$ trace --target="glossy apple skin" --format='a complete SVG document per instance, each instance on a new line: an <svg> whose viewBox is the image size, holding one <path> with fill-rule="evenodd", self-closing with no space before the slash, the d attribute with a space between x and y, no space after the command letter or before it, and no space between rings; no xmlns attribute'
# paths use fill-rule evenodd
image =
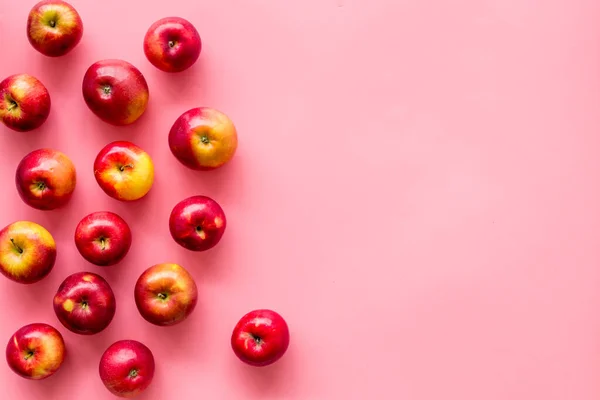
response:
<svg viewBox="0 0 600 400"><path fill-rule="evenodd" d="M117 141L110 143L101 150L97 156L94 163L94 173L96 180L101 188L108 196L121 201L133 201L138 200L145 196L150 190L154 181L154 165L150 155L138 146L128 141Z"/></svg>
<svg viewBox="0 0 600 400"><path fill-rule="evenodd" d="M169 263L161 263L153 266L144 271L138 279L134 291L136 305L142 317L148 322L158 326L171 326L183 322L193 311L197 304L198 293L196 284L192 276L180 265Z"/></svg>
<svg viewBox="0 0 600 400"><path fill-rule="evenodd" d="M221 206L214 200L207 196L197 195L185 199L175 205L170 215L169 223L169 227L172 238L181 246L192 251L205 251L211 249L219 243L225 231L227 224L227 220L224 212Z"/></svg>
<svg viewBox="0 0 600 400"><path fill-rule="evenodd" d="M75 166L68 156L61 152L53 149L44 148L30 152L18 164L15 176L15 182L19 196L30 207L40 210L53 210L65 206L70 200L75 189L77 180Z"/></svg>
<svg viewBox="0 0 600 400"><path fill-rule="evenodd" d="M15 282L25 284L32 284L41 280L49 274L54 267L57 253L55 240L48 230L35 222L27 221L18 221L5 226L0 232L0 272L9 279Z"/></svg>
<svg viewBox="0 0 600 400"><path fill-rule="evenodd" d="M142 74L137 68L127 61L114 59L109 59L96 62L89 67L84 76L82 87L83 97L89 109L98 117L105 122L117 126L122 126L131 124L138 120L145 112L149 99L149 90L147 82Z"/></svg>
<svg viewBox="0 0 600 400"><path fill-rule="evenodd" d="M74 240L77 248L82 257L89 262L98 266L109 266L114 265L122 261L127 254L132 244L132 234L129 226L123 218L113 212L105 211L98 211L87 215L79 222L75 230Z"/></svg>
<svg viewBox="0 0 600 400"><path fill-rule="evenodd" d="M47 89L41 81L32 75L26 74L15 74L9 76L0 82L0 119L5 126L17 132L27 132L39 128L47 119L50 113L51 107L51 98Z"/></svg>
<svg viewBox="0 0 600 400"><path fill-rule="evenodd" d="M26 379L35 380L40 380L45 379L56 373L61 366L66 356L66 349L63 337L60 332L50 325L43 323L33 323L22 327L13 334L9 340L6 349L6 360L11 370L18 375Z"/></svg>
<svg viewBox="0 0 600 400"><path fill-rule="evenodd" d="M171 152L180 163L193 170L212 170L220 167L229 162L234 156L237 150L238 144L237 130L229 117L222 112L210 107L198 107L187 111L177 118L169 132L168 141Z"/></svg>
<svg viewBox="0 0 600 400"><path fill-rule="evenodd" d="M67 277L60 285L55 295L53 303L55 314L64 327L75 333L83 335L94 335L106 329L113 319L116 309L116 302L114 294L108 282L99 275L89 272L78 272Z"/></svg>
<svg viewBox="0 0 600 400"><path fill-rule="evenodd" d="M258 309L250 312L243 316L234 328L231 338L231 345L235 354L239 359L247 364L254 366L266 366L272 364L280 359L285 353L289 346L290 337L288 325L281 315L274 311L266 309Z"/></svg>
<svg viewBox="0 0 600 400"><path fill-rule="evenodd" d="M101 380L107 389L115 396L126 398L133 398L140 394L149 387L153 379L155 370L155 361L151 350L146 346L140 342L133 340L121 340L112 344L102 355L99 365L99 373Z"/></svg>
<svg viewBox="0 0 600 400"><path fill-rule="evenodd" d="M83 23L79 14L71 4L61 0L44 0L36 4L30 11L27 22L27 38L35 50L49 57L59 57L65 55L75 48L80 41L83 35Z"/></svg>
<svg viewBox="0 0 600 400"><path fill-rule="evenodd" d="M201 38L196 28L188 20L178 17L167 17L159 20L152 24L148 30L144 38L144 53L152 65L165 72L181 72L189 68L196 62L200 55L202 46Z"/></svg>

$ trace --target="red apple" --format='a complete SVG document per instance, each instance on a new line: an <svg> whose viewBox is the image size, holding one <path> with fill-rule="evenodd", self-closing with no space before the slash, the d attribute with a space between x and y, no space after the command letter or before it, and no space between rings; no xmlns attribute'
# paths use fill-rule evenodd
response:
<svg viewBox="0 0 600 400"><path fill-rule="evenodd" d="M185 19L178 17L167 17L159 20L150 26L144 38L144 51L147 58L156 68L166 72L180 72L185 70L192 66L197 60L200 54L202 45L200 36L194 25Z"/></svg>
<svg viewBox="0 0 600 400"><path fill-rule="evenodd" d="M152 159L146 152L136 145L130 142L124 141L117 141L110 143L101 150L97 156L94 163L94 175L99 185L106 194L115 199L123 201L135 201L145 196L150 190L153 184L154 178L154 167Z"/></svg>
<svg viewBox="0 0 600 400"><path fill-rule="evenodd" d="M22 200L30 207L41 210L53 210L64 206L69 202L76 187L76 169L70 158L60 151L44 148L30 152L22 159L17 167L15 179L17 190Z"/></svg>
<svg viewBox="0 0 600 400"><path fill-rule="evenodd" d="M54 310L57 317L64 327L75 333L85 335L92 335L101 332L111 323L116 311L116 301L112 289L106 280L99 275L89 272L78 272L67 277L60 285L54 297Z"/></svg>
<svg viewBox="0 0 600 400"><path fill-rule="evenodd" d="M98 117L105 122L117 126L129 125L139 119L145 112L149 99L149 90L148 85L143 75L135 66L123 60L109 59L96 62L88 68L84 76L82 87L83 97L90 110Z"/></svg>
<svg viewBox="0 0 600 400"><path fill-rule="evenodd" d="M28 74L15 74L6 78L0 82L0 119L4 125L13 130L19 132L24 132L31 131L41 126L47 119L49 115L51 107L51 100L49 92L41 81L35 77Z"/></svg>
<svg viewBox="0 0 600 400"><path fill-rule="evenodd" d="M210 249L217 245L221 239L226 229L227 221L223 210L219 204L211 198L206 196L198 195L184 199L175 206L170 214L169 227L172 238L180 245L185 248L192 251L205 251Z"/></svg>
<svg viewBox="0 0 600 400"><path fill-rule="evenodd" d="M94 212L84 217L79 223L76 228L74 236L76 247L85 260L93 264L100 266L110 266L118 263L126 256L131 246L132 240L131 230L125 220L115 213L107 211Z"/></svg>
<svg viewBox="0 0 600 400"><path fill-rule="evenodd" d="M140 342L133 340L121 340L112 344L102 355L99 365L99 373L101 380L107 389L115 396L126 398L132 398L140 394L149 387L153 379L155 368L155 361L152 352L147 346Z"/></svg>
<svg viewBox="0 0 600 400"><path fill-rule="evenodd" d="M33 323L22 327L14 333L8 342L6 349L6 358L9 368L18 375L24 378L34 380L41 380L47 378L55 373L61 367L66 355L66 347L62 336L58 330L48 324L42 323Z"/></svg>
<svg viewBox="0 0 600 400"><path fill-rule="evenodd" d="M196 306L198 294L197 287L193 278L188 271L179 265L170 263L161 263L153 266L144 271L137 281L134 292L135 301L140 314L146 321L159 326L171 326L182 322L192 313Z"/></svg>
<svg viewBox="0 0 600 400"><path fill-rule="evenodd" d="M236 356L242 361L253 366L264 366L272 364L281 358L288 349L290 337L288 326L286 322L279 314L274 311L266 309L258 309L250 312L243 316L234 328L231 338L231 346Z"/></svg>
<svg viewBox="0 0 600 400"><path fill-rule="evenodd" d="M57 252L54 238L45 228L36 223L28 221L18 221L5 226L0 232L0 272L14 282L25 284L31 284L39 281L48 275L54 267Z"/></svg>
<svg viewBox="0 0 600 400"><path fill-rule="evenodd" d="M38 2L31 10L27 22L27 36L30 43L36 50L45 55L51 57L57 57L62 56L68 53L77 46L81 39L83 34L83 24L79 14L71 4L61 0L46 0Z"/></svg>
<svg viewBox="0 0 600 400"><path fill-rule="evenodd" d="M198 170L210 170L218 168L230 161L235 155L238 144L237 131L229 117L220 111L205 106L188 110L175 121L170 130L168 140L171 152L179 162L191 169Z"/></svg>

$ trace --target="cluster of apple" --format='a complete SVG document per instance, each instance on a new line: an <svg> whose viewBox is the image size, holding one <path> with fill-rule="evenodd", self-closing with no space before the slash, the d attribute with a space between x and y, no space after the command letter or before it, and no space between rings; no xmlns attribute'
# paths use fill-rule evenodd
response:
<svg viewBox="0 0 600 400"><path fill-rule="evenodd" d="M142 116L150 99L148 85L140 70L124 60L103 60L90 65L83 78L82 91L84 101L93 114L107 123L120 126L132 124ZM197 107L183 113L174 123L167 137L172 154L184 165L198 171L215 169L229 162L235 154L238 143L236 128L228 116L212 107ZM197 302L197 287L191 274L182 266L172 263L159 263L143 271L133 288L135 302L141 316L150 323L160 326L171 326L182 322L192 314ZM67 276L54 294L53 304L56 317L65 328L77 334L92 335L101 332L112 322L116 309L116 298L108 282L96 273L84 271ZM16 188L23 203L38 210L53 210L61 208L69 202L76 187L77 177L75 166L66 154L54 149L42 148L25 155L16 168ZM55 240L46 228L34 222L21 220L11 223L0 230L0 272L10 280L23 284L32 284L45 278L54 267L57 251ZM154 168L150 154L129 141L114 141L100 150L93 164L94 177L105 194L119 201L132 202L145 196L153 186ZM47 323L32 323L17 330L8 341L6 356L9 367L21 377L38 380L49 377L59 369L66 354L64 338L56 328ZM259 309L247 313L235 325L231 338L231 347L239 359L253 366L269 365L281 358L288 348L289 332L285 320L273 310ZM33 48L48 57L62 57L78 45L83 35L83 21L73 6L61 0L43 0L32 8L27 23L27 36ZM117 264L126 257L132 242L131 229L124 219L111 211L98 211L85 216L74 229L74 244L83 258L95 266L108 267ZM144 52L151 65L165 72L178 72L188 69L198 60L201 50L201 39L195 27L182 17L168 17L151 24L144 38ZM99 375L106 388L116 396L133 397L146 389L152 381L155 365L154 356L148 347L136 340L120 340L108 347L99 361ZM169 221L170 233L175 242L190 251L206 251L217 245L225 232L227 221L222 207L209 196L197 195L180 201L172 210ZM15 74L0 82L0 121L16 132L26 132L38 128L47 120L51 106L50 94L40 80L28 74Z"/></svg>

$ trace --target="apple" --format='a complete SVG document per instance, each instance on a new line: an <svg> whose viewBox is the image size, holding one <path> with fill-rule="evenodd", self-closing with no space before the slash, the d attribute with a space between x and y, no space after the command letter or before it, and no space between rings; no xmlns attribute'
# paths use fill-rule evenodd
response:
<svg viewBox="0 0 600 400"><path fill-rule="evenodd" d="M241 318L234 328L231 338L231 345L235 354L239 359L247 364L254 366L264 366L272 364L280 359L288 349L290 337L288 326L286 322L281 315L274 311L267 309L258 309L248 313Z"/></svg>
<svg viewBox="0 0 600 400"><path fill-rule="evenodd" d="M0 272L9 279L17 283L30 284L40 281L50 273L54 266L57 254L55 241L52 235L43 227L35 222L27 221L18 221L5 226L0 232Z"/></svg>
<svg viewBox="0 0 600 400"><path fill-rule="evenodd" d="M116 312L116 302L114 294L108 282L99 275L89 272L78 272L67 277L60 285L54 297L53 303L55 314L64 327L75 333L83 335L92 335L103 331L111 322Z"/></svg>
<svg viewBox="0 0 600 400"><path fill-rule="evenodd" d="M196 306L198 295L197 287L193 278L186 269L179 265L170 263L161 263L146 269L137 280L134 291L136 305L142 317L150 323L160 326L171 326L182 322L192 313Z"/></svg>
<svg viewBox="0 0 600 400"><path fill-rule="evenodd" d="M123 218L113 212L105 211L98 211L87 215L79 222L75 230L74 240L77 248L82 257L89 262L98 266L110 266L118 263L127 255L132 243L132 234L129 226Z"/></svg>
<svg viewBox="0 0 600 400"><path fill-rule="evenodd" d="M234 157L238 145L237 130L229 117L220 111L207 107L198 107L186 111L176 119L169 132L168 141L171 152L180 163L193 170L211 170L222 166L228 162Z"/></svg>
<svg viewBox="0 0 600 400"><path fill-rule="evenodd" d="M57 329L50 325L43 323L33 323L24 326L17 330L9 340L6 349L6 358L8 365L13 372L26 379L37 380L41 380L49 377L55 373L61 367L66 355L66 349L63 337Z"/></svg>
<svg viewBox="0 0 600 400"><path fill-rule="evenodd" d="M18 193L22 200L31 207L40 210L53 210L65 206L70 200L75 189L77 179L75 166L67 155L57 150L46 148L42 148L28 153L19 163L16 170L15 181Z"/></svg>
<svg viewBox="0 0 600 400"><path fill-rule="evenodd" d="M117 126L122 126L131 124L138 120L145 112L149 99L149 90L147 82L142 74L137 68L127 61L115 59L97 61L88 68L83 78L82 91L85 102L90 110L98 117L105 122Z"/></svg>
<svg viewBox="0 0 600 400"><path fill-rule="evenodd" d="M94 162L94 173L96 180L101 188L108 196L121 201L134 201L142 198L149 192L153 184L154 178L154 164L149 154L138 146L128 141L116 141L108 144L98 154Z"/></svg>
<svg viewBox="0 0 600 400"><path fill-rule="evenodd" d="M169 227L172 238L181 246L192 251L205 251L210 249L217 245L221 239L225 231L227 223L226 217L222 208L216 201L207 196L197 195L185 199L176 204L170 215L169 223Z"/></svg>
<svg viewBox="0 0 600 400"><path fill-rule="evenodd" d="M51 108L51 100L50 95L47 89L41 81L32 75L22 73L10 75L0 82L0 119L4 125L13 130L19 132L27 132L39 128L48 118Z"/></svg>
<svg viewBox="0 0 600 400"><path fill-rule="evenodd" d="M27 22L27 36L30 43L34 49L49 57L57 57L65 55L75 48L80 41L83 35L83 25L81 17L72 5L62 0L44 0L36 4L30 11Z"/></svg>
<svg viewBox="0 0 600 400"><path fill-rule="evenodd" d="M132 398L140 394L149 387L153 379L155 368L155 361L152 352L147 346L140 342L133 340L121 340L112 344L102 355L99 365L99 373L101 380L107 389L115 396L126 398Z"/></svg>
<svg viewBox="0 0 600 400"><path fill-rule="evenodd" d="M200 56L202 45L200 36L194 25L187 20L179 17L167 17L159 20L152 24L148 30L144 38L144 53L152 65L165 72L181 72L192 66Z"/></svg>

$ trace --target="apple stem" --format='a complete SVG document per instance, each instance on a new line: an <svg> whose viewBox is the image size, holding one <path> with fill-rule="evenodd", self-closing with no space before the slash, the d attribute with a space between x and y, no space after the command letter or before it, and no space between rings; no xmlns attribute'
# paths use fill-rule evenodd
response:
<svg viewBox="0 0 600 400"><path fill-rule="evenodd" d="M18 105L14 100L10 100L10 104L7 108L8 111L12 111L14 109L18 107Z"/></svg>
<svg viewBox="0 0 600 400"><path fill-rule="evenodd" d="M175 42L173 41L169 41L168 44L169 47L172 48L175 46Z"/></svg>
<svg viewBox="0 0 600 400"><path fill-rule="evenodd" d="M133 168L133 165L129 164L125 165L124 165L119 168L122 173L126 168Z"/></svg>
<svg viewBox="0 0 600 400"><path fill-rule="evenodd" d="M13 245L17 251L21 254L23 253L23 249L18 246L15 242L13 238L10 239L10 240Z"/></svg>
<svg viewBox="0 0 600 400"><path fill-rule="evenodd" d="M204 144L208 144L209 142L209 140L207 136L205 135L204 134L201 138L201 142Z"/></svg>
<svg viewBox="0 0 600 400"><path fill-rule="evenodd" d="M159 299L164 300L167 298L167 295L163 293L159 293L157 296Z"/></svg>
<svg viewBox="0 0 600 400"><path fill-rule="evenodd" d="M262 338L254 334L251 334L252 338L258 346L259 345L262 343Z"/></svg>
<svg viewBox="0 0 600 400"><path fill-rule="evenodd" d="M109 85L105 85L104 87L103 85L103 90L106 95L107 93L107 95L111 93L111 87Z"/></svg>
<svg viewBox="0 0 600 400"><path fill-rule="evenodd" d="M106 249L106 239L103 237L100 238L101 249L104 250Z"/></svg>
<svg viewBox="0 0 600 400"><path fill-rule="evenodd" d="M56 21L54 20L50 20L49 22L50 26L54 28L56 25Z"/></svg>
<svg viewBox="0 0 600 400"><path fill-rule="evenodd" d="M136 369L131 369L129 373L129 377L136 378L138 374L138 370Z"/></svg>
<svg viewBox="0 0 600 400"><path fill-rule="evenodd" d="M32 356L33 358L34 353L33 351L29 351L24 357L25 360L29 360Z"/></svg>

